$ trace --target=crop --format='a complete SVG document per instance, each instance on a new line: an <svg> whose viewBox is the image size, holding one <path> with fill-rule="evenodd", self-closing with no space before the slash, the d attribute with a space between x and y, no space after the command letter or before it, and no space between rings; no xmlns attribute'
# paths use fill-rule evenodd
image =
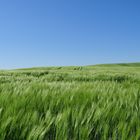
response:
<svg viewBox="0 0 140 140"><path fill-rule="evenodd" d="M72 67L58 67L38 68L14 70L4 71L0 71L0 140L139 140L140 138L140 64L117 64L115 65L100 65L94 66Z"/></svg>

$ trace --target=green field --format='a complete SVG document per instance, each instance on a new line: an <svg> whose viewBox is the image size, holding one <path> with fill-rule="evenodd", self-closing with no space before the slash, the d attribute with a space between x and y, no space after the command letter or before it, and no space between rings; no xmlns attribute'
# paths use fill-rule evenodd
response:
<svg viewBox="0 0 140 140"><path fill-rule="evenodd" d="M132 64L116 64L76 67L48 67L14 70L0 71L0 140L140 140L140 63L134 63Z"/></svg>

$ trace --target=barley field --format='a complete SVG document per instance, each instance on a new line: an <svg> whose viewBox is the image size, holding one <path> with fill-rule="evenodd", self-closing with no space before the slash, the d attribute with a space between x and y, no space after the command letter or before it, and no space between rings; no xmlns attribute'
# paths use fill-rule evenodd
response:
<svg viewBox="0 0 140 140"><path fill-rule="evenodd" d="M115 64L75 67L48 67L24 69L12 70L1 70L0 73L0 140L140 140L140 63L134 63L132 64Z"/></svg>

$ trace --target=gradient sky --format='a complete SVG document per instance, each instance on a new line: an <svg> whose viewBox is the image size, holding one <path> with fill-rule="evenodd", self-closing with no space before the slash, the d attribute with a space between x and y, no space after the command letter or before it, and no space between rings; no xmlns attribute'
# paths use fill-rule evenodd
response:
<svg viewBox="0 0 140 140"><path fill-rule="evenodd" d="M0 69L42 66L78 65L90 65L100 63L134 62L140 62L140 0L0 0Z"/></svg>

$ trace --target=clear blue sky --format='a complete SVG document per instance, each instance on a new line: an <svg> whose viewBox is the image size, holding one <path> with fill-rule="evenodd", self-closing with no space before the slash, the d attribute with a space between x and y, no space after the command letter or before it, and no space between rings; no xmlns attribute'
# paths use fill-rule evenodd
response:
<svg viewBox="0 0 140 140"><path fill-rule="evenodd" d="M140 0L0 0L0 69L11 68L42 66L71 65L89 65L100 63L132 62L136 62L140 61Z"/></svg>

